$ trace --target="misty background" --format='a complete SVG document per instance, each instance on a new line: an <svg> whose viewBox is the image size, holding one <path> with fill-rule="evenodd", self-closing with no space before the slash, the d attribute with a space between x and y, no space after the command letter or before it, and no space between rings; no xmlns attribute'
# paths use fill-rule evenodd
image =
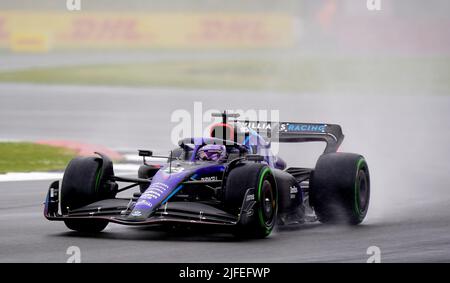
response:
<svg viewBox="0 0 450 283"><path fill-rule="evenodd" d="M326 122L342 124L346 138L341 150L363 153L371 166L374 188L372 218L387 216L394 212L408 215L409 210L421 209L426 202L444 202L450 199L447 189L449 164L443 156L450 156L449 145L450 37L449 1L381 0L381 10L368 10L366 0L301 0L193 1L131 0L127 1L81 0L81 11L68 11L64 0L19 1L0 1L0 139L8 140L68 139L109 146L115 149L130 151L139 148L149 148L162 152L174 147L169 143L172 126L171 113L179 108L193 111L193 101L203 102L203 109L278 109L282 121ZM313 166L321 148L314 145L299 146L290 144L282 146L280 154L290 163ZM423 200L421 193L424 186L434 190L430 200ZM417 177L423 174L425 167L427 179Z"/></svg>
<svg viewBox="0 0 450 283"><path fill-rule="evenodd" d="M185 110L192 121L210 110L279 110L280 120L340 124L346 137L339 151L361 153L368 162L371 180L371 199L367 219L356 227L341 227L309 223L298 228L274 231L268 240L238 241L217 236L157 232L111 225L103 234L94 237L68 232L63 225L46 221L42 215L42 205L50 180L14 181L0 182L0 261L65 262L67 247L75 245L81 248L83 261L134 262L365 262L368 258L367 247L380 247L382 262L450 261L450 164L450 16L450 0L381 0L381 10L367 9L367 0L127 0L81 0L81 11L68 11L65 0L1 0L0 5L0 141L51 142L72 142L103 146L123 154L136 154L136 149L150 149L156 154L164 154L174 147L170 138L176 123L171 118L175 110ZM281 144L280 155L292 167L314 166L324 144ZM201 102L202 111L194 112L194 102ZM7 161L0 150L0 161Z"/></svg>

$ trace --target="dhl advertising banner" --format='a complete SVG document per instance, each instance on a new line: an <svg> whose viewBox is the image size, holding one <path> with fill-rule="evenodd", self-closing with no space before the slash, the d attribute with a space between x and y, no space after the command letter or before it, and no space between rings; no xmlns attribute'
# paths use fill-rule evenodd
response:
<svg viewBox="0 0 450 283"><path fill-rule="evenodd" d="M51 49L84 48L266 48L289 47L295 42L295 19L292 15L280 13L178 13L122 12L46 12L0 11L0 48L9 48L15 51L46 51Z"/></svg>

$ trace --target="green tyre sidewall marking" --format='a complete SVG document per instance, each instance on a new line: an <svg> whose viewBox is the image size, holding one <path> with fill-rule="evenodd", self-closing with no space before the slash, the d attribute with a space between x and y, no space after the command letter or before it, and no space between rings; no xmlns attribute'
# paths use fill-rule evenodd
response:
<svg viewBox="0 0 450 283"><path fill-rule="evenodd" d="M261 174L259 182L258 191L258 202L260 205L261 206L261 193L262 185L265 175L266 175L270 172L270 168L268 167L266 167ZM266 235L270 233L272 229L267 227L264 220L262 213L263 213L262 208L262 207L260 207L258 215L259 215L260 224L266 231ZM276 197L277 198L278 198L277 194Z"/></svg>
<svg viewBox="0 0 450 283"><path fill-rule="evenodd" d="M95 187L95 191L98 193L100 183L101 173L101 166L99 166L99 168L97 170L96 174Z"/></svg>
<svg viewBox="0 0 450 283"><path fill-rule="evenodd" d="M359 204L360 192L360 186L358 180L359 171L365 162L364 158L360 158L357 163L356 177L355 178L354 193L355 197L354 202L354 212L358 218L359 219L361 219L361 212Z"/></svg>

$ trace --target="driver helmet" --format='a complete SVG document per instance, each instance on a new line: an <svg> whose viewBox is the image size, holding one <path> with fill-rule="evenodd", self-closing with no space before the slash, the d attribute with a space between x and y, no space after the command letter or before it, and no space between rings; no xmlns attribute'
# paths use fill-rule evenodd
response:
<svg viewBox="0 0 450 283"><path fill-rule="evenodd" d="M225 159L226 155L226 149L224 145L204 145L204 146L200 148L197 152L197 158L198 160L207 161L220 161Z"/></svg>

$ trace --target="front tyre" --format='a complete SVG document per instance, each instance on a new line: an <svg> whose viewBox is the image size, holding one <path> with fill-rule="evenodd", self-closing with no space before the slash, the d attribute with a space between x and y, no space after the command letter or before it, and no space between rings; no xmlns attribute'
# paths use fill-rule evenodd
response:
<svg viewBox="0 0 450 283"><path fill-rule="evenodd" d="M241 214L239 220L235 234L239 237L246 238L263 238L268 236L272 231L276 223L278 207L278 194L275 179L270 168L266 165L258 163L243 163L231 170L227 178L225 193L225 203L228 209L232 212ZM253 192L254 204L252 209L247 212L242 211L242 205L245 201L246 196L249 197L246 193L249 188L254 188Z"/></svg>
<svg viewBox="0 0 450 283"><path fill-rule="evenodd" d="M144 179L148 179L152 177L157 173L160 168L161 167L157 167L150 165L144 164L139 167L138 174L138 178ZM142 193L144 193L147 189L149 186L149 184L144 183L139 185L140 191Z"/></svg>
<svg viewBox="0 0 450 283"><path fill-rule="evenodd" d="M80 232L89 233L98 233L104 230L108 224L108 220L88 219L89 220L83 219L66 219L68 220L64 220L66 227L72 230Z"/></svg>
<svg viewBox="0 0 450 283"><path fill-rule="evenodd" d="M61 210L64 215L70 214L69 212L99 200L114 198L117 190L117 184L110 181L110 177L114 175L112 162L105 156L99 157L78 157L71 160L66 169L63 177L61 189ZM102 231L108 225L108 221L99 219L69 219L64 220L65 225L70 229L76 231L94 233Z"/></svg>
<svg viewBox="0 0 450 283"><path fill-rule="evenodd" d="M370 197L370 182L369 171L367 163L363 156L357 154L347 153L332 153L322 155L317 162L316 167L312 175L311 186L311 203L320 222L325 223L343 223L353 225L357 225L363 221L367 213Z"/></svg>

